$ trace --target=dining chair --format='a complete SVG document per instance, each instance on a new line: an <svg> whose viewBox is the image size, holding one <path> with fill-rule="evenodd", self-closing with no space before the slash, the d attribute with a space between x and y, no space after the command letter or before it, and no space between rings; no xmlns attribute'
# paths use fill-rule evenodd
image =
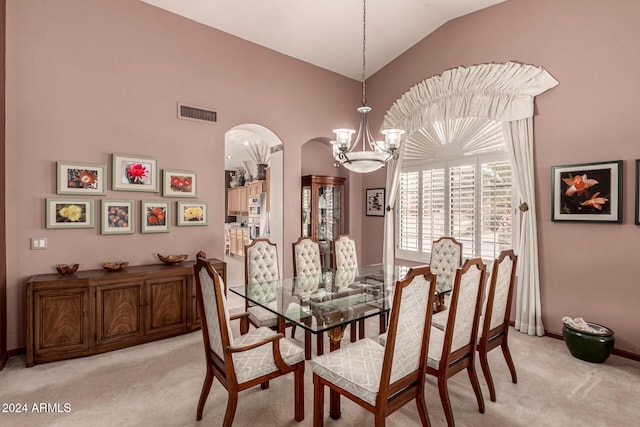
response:
<svg viewBox="0 0 640 427"><path fill-rule="evenodd" d="M251 298L266 304L277 304L276 294L279 278L277 246L266 238L259 238L252 241L249 245L245 246L245 283L247 295ZM245 311L249 313L249 322L255 327L268 327L274 329L277 327L277 315L274 313L264 308L253 304L247 299L245 299Z"/></svg>
<svg viewBox="0 0 640 427"><path fill-rule="evenodd" d="M350 235L339 235L335 240L331 242L331 250L334 269L337 271L340 270L354 270L358 268L358 262L355 241ZM355 324L350 324L350 341L352 342L356 341L356 328ZM362 339L365 335L365 323L363 319L359 323L359 338Z"/></svg>
<svg viewBox="0 0 640 427"><path fill-rule="evenodd" d="M442 330L434 326L431 327L431 336L428 349L427 374L435 376L437 380L439 393L446 419L449 426L455 425L448 392L447 381L452 376L466 368L473 389L475 393L480 413L484 413L485 407L474 364L478 332L478 322L482 306L483 288L486 266L479 257L465 261L463 266L456 269L455 276L445 328Z"/></svg>
<svg viewBox="0 0 640 427"><path fill-rule="evenodd" d="M322 426L324 419L324 386L337 393L346 397L375 415L375 426L384 426L386 417L415 398L420 419L423 425L430 425L424 395L426 364L431 326L431 316L435 290L435 278L431 273L428 266L413 267L405 277L397 282L394 289L393 303L385 347L371 338L365 338L322 356L314 357L312 362L314 389L314 404L313 423L314 427Z"/></svg>
<svg viewBox="0 0 640 427"><path fill-rule="evenodd" d="M225 295L222 289L221 278L208 261L198 257L194 267L198 308L203 317L202 329L206 363L206 373L197 408L197 421L202 419L204 407L215 376L228 392L228 400L223 426L231 426L235 415L239 392L292 372L294 376L294 405L295 421L304 420L304 373L305 367L304 350L290 340L268 328L258 328L234 339L230 324L231 320L239 319L243 322L248 322L248 312L230 316Z"/></svg>
<svg viewBox="0 0 640 427"><path fill-rule="evenodd" d="M318 288L320 284L320 278L322 274L322 267L320 255L320 250L318 242L308 237L300 237L297 241L292 244L294 261L293 265L294 277L296 277L296 294L301 295L314 293ZM310 360L312 351L311 346L312 339L310 331L305 330L305 359ZM323 354L324 346L324 338L322 334L316 334L317 339L316 350L318 355ZM297 326L293 325L291 334L293 338Z"/></svg>
<svg viewBox="0 0 640 427"><path fill-rule="evenodd" d="M509 320L515 283L515 277L517 262L517 257L513 250L503 250L493 263L491 277L486 295L484 312L479 323L480 332L477 349L483 373L489 389L491 401L496 402L496 394L488 362L487 353L491 350L500 346L511 375L513 384L517 384L517 377L515 368L508 345Z"/></svg>
<svg viewBox="0 0 640 427"><path fill-rule="evenodd" d="M462 243L451 237L442 237L432 242L432 246L429 264L433 273L437 276L436 290L440 291L451 287L456 273L456 269L462 265ZM436 300L436 311L442 311L448 304L444 301L449 299L443 295Z"/></svg>

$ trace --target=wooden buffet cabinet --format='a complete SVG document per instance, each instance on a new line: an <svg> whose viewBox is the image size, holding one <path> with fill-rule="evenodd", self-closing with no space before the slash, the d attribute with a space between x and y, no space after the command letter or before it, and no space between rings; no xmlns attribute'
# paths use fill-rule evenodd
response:
<svg viewBox="0 0 640 427"><path fill-rule="evenodd" d="M102 270L79 271L69 276L54 274L36 275L26 285L27 318L26 357L28 367L36 364L101 353L186 333L199 329L201 320L196 301L196 284L193 273L194 261L186 261L177 266L160 264L133 266L119 272L109 272ZM210 261L226 283L226 264L216 259Z"/></svg>

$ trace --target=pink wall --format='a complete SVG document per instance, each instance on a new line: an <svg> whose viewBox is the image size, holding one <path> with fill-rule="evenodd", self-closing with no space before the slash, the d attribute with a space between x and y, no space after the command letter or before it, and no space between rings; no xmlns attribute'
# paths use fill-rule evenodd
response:
<svg viewBox="0 0 640 427"><path fill-rule="evenodd" d="M254 122L273 130L284 142L284 260L291 259L290 245L299 235L300 208L301 144L316 138L330 138L333 127L356 127L360 84L136 1L14 0L7 5L6 168L7 243L8 349L24 346L24 283L31 274L52 272L57 263L79 262L82 269L97 268L104 260L125 259L134 264L155 262L154 253L195 253L198 249L222 258L223 188L224 133L235 125ZM561 84L537 98L535 123L543 317L547 330L560 333L562 315L582 316L615 329L618 349L640 354L640 333L634 323L640 291L634 284L629 255L640 250L640 227L633 224L633 159L638 158L636 116L639 110L637 70L640 64L637 46L640 4L633 1L603 2L596 0L512 0L447 23L371 78L367 85L372 127L376 131L388 107L415 83L456 66L513 60L545 67ZM209 226L204 229L172 227L170 234L101 236L98 229L48 230L44 228L44 198L55 196L55 160L110 164L110 152L157 156L160 168L197 170L201 184L198 198L209 202ZM558 224L550 222L550 169L552 165L624 159L624 224ZM349 232L360 241L359 256L364 263L381 260L382 218L364 216L364 189L384 186L383 172L349 176ZM216 126L175 119L176 101L214 108L220 115ZM110 192L100 199L157 199L159 194ZM48 250L29 251L29 237L48 237ZM287 262L284 274L292 272Z"/></svg>
<svg viewBox="0 0 640 427"><path fill-rule="evenodd" d="M358 99L359 83L136 1L68 0L24 0L7 2L6 177L6 205L11 207L7 219L7 275L8 349L25 346L24 285L33 274L54 272L56 263L80 262L81 269L92 269L109 260L128 260L132 265L157 262L154 253L189 253L192 259L199 249L211 256L223 258L224 186L224 133L237 124L256 123L271 129L284 143L285 172L284 224L300 224L301 144L318 137L329 138L333 127L357 125L357 118L351 104ZM110 164L110 153L157 156L160 168L196 170L200 183L197 199L209 202L209 227L172 227L169 234L140 234L136 223L136 234L102 236L98 227L91 229L55 230L45 229L45 198L55 196L56 160ZM219 124L212 125L176 119L176 101L217 109ZM94 197L98 209L100 199L160 199L161 194L111 191L105 196ZM28 248L30 237L47 237L49 249L35 251ZM284 242L294 242L300 234L299 226L285 227ZM291 244L285 244L281 251L285 260L291 259ZM284 273L291 273L289 262Z"/></svg>
<svg viewBox="0 0 640 427"><path fill-rule="evenodd" d="M368 81L367 86L371 105L375 108L371 122L380 124L386 109L414 84L453 67L512 60L544 67L560 82L558 86L536 98L535 133L535 152L542 309L545 330L561 335L563 316L580 317L609 326L616 331L616 349L640 354L640 331L637 327L637 303L640 299L640 289L632 257L640 251L640 226L634 225L635 159L640 158L638 120L640 84L637 74L640 67L638 17L640 13L640 2L630 1L603 2L598 0L510 0L500 4L449 22L402 55ZM550 182L551 166L608 160L623 160L623 224L551 223ZM367 259L381 259L380 233L363 233L363 246L370 249ZM364 187L379 186L380 177L373 175L365 177Z"/></svg>

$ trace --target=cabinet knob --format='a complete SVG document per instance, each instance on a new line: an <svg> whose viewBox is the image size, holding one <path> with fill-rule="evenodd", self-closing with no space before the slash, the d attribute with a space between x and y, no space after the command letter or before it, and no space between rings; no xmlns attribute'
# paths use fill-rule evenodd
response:
<svg viewBox="0 0 640 427"><path fill-rule="evenodd" d="M83 316L86 317L87 315L87 311L85 311L87 310L83 311Z"/></svg>

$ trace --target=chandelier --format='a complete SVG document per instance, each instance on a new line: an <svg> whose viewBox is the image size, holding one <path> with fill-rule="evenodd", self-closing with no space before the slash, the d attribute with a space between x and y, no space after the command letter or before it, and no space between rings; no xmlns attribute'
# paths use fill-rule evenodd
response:
<svg viewBox="0 0 640 427"><path fill-rule="evenodd" d="M363 0L363 37L362 60L362 104L356 109L360 114L360 123L356 138L352 144L351 139L356 130L343 128L332 130L336 135L336 140L331 142L333 146L333 154L336 161L336 166L341 165L351 171L359 173L368 173L380 169L389 160L398 158L398 149L400 145L402 135L406 132L401 129L385 129L381 131L385 137L385 141L375 141L369 128L368 119L368 114L372 109L366 103L366 0ZM361 150L357 150L361 146Z"/></svg>

